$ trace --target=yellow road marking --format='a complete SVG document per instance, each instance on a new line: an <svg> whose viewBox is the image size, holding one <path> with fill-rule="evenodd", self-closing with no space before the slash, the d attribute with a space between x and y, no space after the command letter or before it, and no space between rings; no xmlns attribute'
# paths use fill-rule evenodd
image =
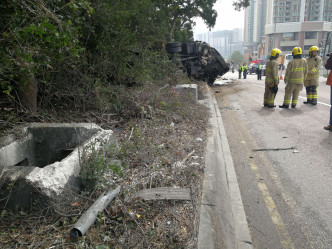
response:
<svg viewBox="0 0 332 249"><path fill-rule="evenodd" d="M259 171L258 167L254 164L251 163L249 164L251 169L255 174L257 181L257 185L261 192L266 206L272 221L274 224L279 235L280 241L284 249L295 249L295 247L288 233L285 225L282 219L272 198L269 192L267 187L264 183L260 182L262 178Z"/></svg>
<svg viewBox="0 0 332 249"><path fill-rule="evenodd" d="M301 217L301 213L294 211L294 210L297 205L295 200L291 196L289 192L284 188L277 174L272 166L266 161L267 159L264 155L260 155L263 161L264 166L269 168L268 171L269 176L272 178L277 187L281 191L281 195L285 202L290 208L289 210L294 216ZM256 142L250 140L250 138L247 142L245 136L242 131L248 129L243 123L238 121L234 116L230 115L233 125L238 124L236 125L242 126L242 129L237 129L237 132L240 142L243 146L246 152L247 158L249 158L252 154L251 147L247 145L251 143L253 148L258 148ZM308 245L311 248L317 248L316 243L311 240L316 236L311 233L307 226L302 226L304 227L300 227L301 231L307 238ZM262 178L256 165L253 165L253 169L254 173L258 172L258 176L256 173L257 182L260 182ZM295 248L287 232L285 225L284 226L284 230L286 231L286 235L289 240L291 243L292 247L286 247L282 244L280 239L280 242L284 248ZM281 220L282 220L276 208L275 209ZM225 103L230 104L227 100L223 104L226 105ZM252 84L257 86L264 87L256 84ZM279 238L282 236L279 232ZM265 187L267 192L268 192L266 185ZM272 220L273 220L272 216L270 215ZM285 239L286 242L288 239ZM272 198L271 199L273 202ZM273 204L275 207L274 203Z"/></svg>

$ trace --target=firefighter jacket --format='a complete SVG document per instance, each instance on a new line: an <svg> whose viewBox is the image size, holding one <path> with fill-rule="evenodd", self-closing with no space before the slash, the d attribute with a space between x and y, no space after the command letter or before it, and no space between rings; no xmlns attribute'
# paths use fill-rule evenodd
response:
<svg viewBox="0 0 332 249"><path fill-rule="evenodd" d="M288 63L284 81L287 85L287 83L294 84L303 84L303 83L307 76L308 67L307 64L307 60L303 58L295 58Z"/></svg>
<svg viewBox="0 0 332 249"><path fill-rule="evenodd" d="M269 60L266 64L266 71L265 84L267 84L271 87L272 87L279 84L278 67L278 62L275 60Z"/></svg>
<svg viewBox="0 0 332 249"><path fill-rule="evenodd" d="M316 57L310 57L306 58L308 67L308 72L311 72L311 76L307 76L305 84L307 87L307 83L308 85L314 85L318 86L319 82L319 69L321 68L322 62L322 58L318 56L314 56ZM308 82L309 81L311 82Z"/></svg>

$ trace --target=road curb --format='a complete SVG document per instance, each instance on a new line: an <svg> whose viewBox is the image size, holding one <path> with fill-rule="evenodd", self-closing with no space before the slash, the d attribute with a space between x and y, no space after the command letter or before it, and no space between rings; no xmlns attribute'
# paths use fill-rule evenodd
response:
<svg viewBox="0 0 332 249"><path fill-rule="evenodd" d="M249 249L253 248L240 192L237 179L227 138L223 123L217 102L210 88L206 86L208 94L202 102L210 109L211 116L209 122L206 151L205 156L205 167L200 214L200 219L198 239L198 248L205 249L209 248Z"/></svg>

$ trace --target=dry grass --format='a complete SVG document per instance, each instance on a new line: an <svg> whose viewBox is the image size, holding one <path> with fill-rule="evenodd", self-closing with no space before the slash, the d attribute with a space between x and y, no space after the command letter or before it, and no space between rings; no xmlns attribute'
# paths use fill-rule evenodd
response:
<svg viewBox="0 0 332 249"><path fill-rule="evenodd" d="M68 193L67 202L55 203L45 208L14 212L3 209L0 218L0 248L7 248L186 248L196 248L198 231L200 199L204 169L204 157L207 117L207 112L206 108L193 102L192 99L178 96L174 91L172 82L165 82L159 85L147 84L145 88L135 89L129 89L128 96L133 96L126 101L125 113L121 115L111 115L107 110L85 113L80 117L93 120L102 127L115 130L119 141L120 149L111 149L108 153L108 158L103 161L103 167L112 164L114 160L118 162L119 168L107 171L102 180L93 190L83 191L79 194ZM69 232L75 222L99 195L104 188L120 186L122 187L121 193L98 217L95 223L82 238L76 239L70 237ZM155 187L183 187L191 189L192 201L174 201L168 200L146 201L139 198L132 199L128 198L134 193L142 189ZM79 121L80 113L71 112L73 119L68 121ZM53 116L52 121L59 120ZM61 122L66 118L60 118Z"/></svg>

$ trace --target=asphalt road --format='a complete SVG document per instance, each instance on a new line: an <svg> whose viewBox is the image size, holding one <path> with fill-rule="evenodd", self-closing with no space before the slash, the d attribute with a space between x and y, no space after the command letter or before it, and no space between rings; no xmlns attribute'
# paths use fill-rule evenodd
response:
<svg viewBox="0 0 332 249"><path fill-rule="evenodd" d="M323 129L329 118L330 88L324 84L324 78L318 89L318 106L303 105L305 99L305 90L301 91L297 109L263 108L264 76L258 81L256 75L248 75L247 79L237 80L237 73L229 73L224 76L236 79L233 83L213 88L219 106L229 143L250 230L255 248L277 249L282 248L299 248L328 249L332 248L332 132ZM281 81L275 104L281 105L283 101L285 83Z"/></svg>

